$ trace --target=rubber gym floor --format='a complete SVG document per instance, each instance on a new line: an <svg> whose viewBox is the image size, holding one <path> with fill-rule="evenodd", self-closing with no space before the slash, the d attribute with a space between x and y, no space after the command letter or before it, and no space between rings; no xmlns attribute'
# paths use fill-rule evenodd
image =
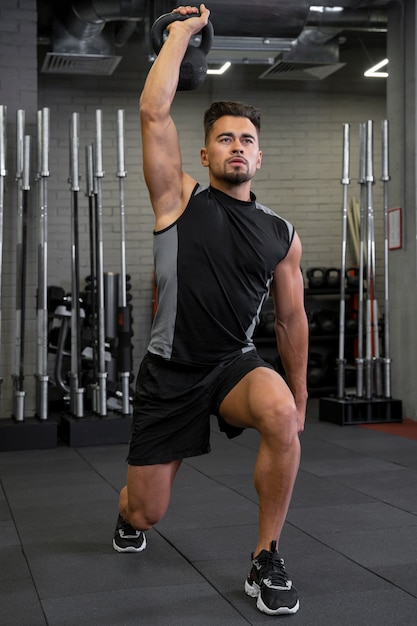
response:
<svg viewBox="0 0 417 626"><path fill-rule="evenodd" d="M250 552L255 542L257 523L257 503L251 476L258 443L258 433L248 431L234 441L226 440L213 421L212 454L185 461L175 482L171 505L166 517L148 535L148 548L141 554L120 554L113 551L111 542L117 514L117 494L124 481L126 444L74 448L63 445L47 450L0 452L0 621L3 626L122 626L127 625L166 626L236 626L265 624L279 621L297 626L388 626L417 625L417 423L366 427L356 425L342 426L319 421L317 400L309 403L306 431L302 435L302 462L281 543L282 554L300 597L300 610L296 615L276 618L263 615L256 609L255 601L244 594L242 585L250 567Z"/></svg>

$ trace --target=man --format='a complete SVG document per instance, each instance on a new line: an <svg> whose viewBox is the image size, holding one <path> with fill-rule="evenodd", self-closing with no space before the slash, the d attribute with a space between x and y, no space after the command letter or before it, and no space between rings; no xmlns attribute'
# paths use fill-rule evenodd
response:
<svg viewBox="0 0 417 626"><path fill-rule="evenodd" d="M140 100L144 174L155 216L154 252L159 303L147 353L140 367L134 403L134 416L128 460L127 484L120 493L119 516L112 546L119 551L142 551L146 545L145 532L162 518L168 507L173 480L184 458L209 452L210 414L217 415L221 429L231 438L246 428L256 428L262 436L253 476L259 499L259 537L252 555L252 569L245 583L246 594L257 598L257 608L268 614L295 613L299 606L297 591L289 579L277 547L291 497L300 459L299 433L303 430L306 405L307 322L304 307L300 240L290 224L256 201L251 191L251 180L261 165L262 153L259 147L260 116L256 108L238 103L214 103L205 115L205 147L201 149L201 162L208 170L210 185L204 188L183 171L178 136L170 111L176 91L180 65L191 38L207 24L209 12L203 3L199 8L186 6L175 10L191 18L171 23L168 36L149 73ZM270 291L274 300L277 342L288 382L258 356L251 338L262 306Z"/></svg>

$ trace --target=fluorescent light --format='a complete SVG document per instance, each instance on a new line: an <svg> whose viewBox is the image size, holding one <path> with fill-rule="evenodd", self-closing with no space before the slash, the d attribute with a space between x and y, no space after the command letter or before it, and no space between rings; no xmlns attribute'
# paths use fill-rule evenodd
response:
<svg viewBox="0 0 417 626"><path fill-rule="evenodd" d="M383 77L385 78L389 76L388 72L379 72L378 70L387 65L388 65L389 61L388 59L385 59L375 65L364 72L364 76L369 77Z"/></svg>
<svg viewBox="0 0 417 626"><path fill-rule="evenodd" d="M209 69L207 70L207 74L219 75L223 74L230 68L231 64L231 62L230 61L226 61L221 67L217 69Z"/></svg>
<svg viewBox="0 0 417 626"><path fill-rule="evenodd" d="M335 12L333 13L339 12L343 12L344 8L339 6L329 7L312 5L309 8L310 11L315 12L326 13L330 13Z"/></svg>

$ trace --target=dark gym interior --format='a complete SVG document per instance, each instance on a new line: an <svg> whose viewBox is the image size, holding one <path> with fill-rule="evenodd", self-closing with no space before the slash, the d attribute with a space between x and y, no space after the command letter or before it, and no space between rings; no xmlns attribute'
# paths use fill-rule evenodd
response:
<svg viewBox="0 0 417 626"><path fill-rule="evenodd" d="M131 424L134 381L147 345L156 306L152 251L153 220L141 166L138 96L156 55L150 30L155 19L181 3L167 0L1 0L0 13L0 525L0 621L4 626L147 625L264 624L276 619L307 626L413 626L417 621L417 410L415 376L417 290L416 285L416 6L406 0L323 0L317 7L304 0L208 0L214 33L201 86L177 93L174 105L186 169L199 181L203 176L197 154L202 140L202 113L213 100L234 98L261 106L264 161L253 186L260 200L294 223L303 245L302 268L310 336L308 379L309 397L305 430L301 435L301 464L280 547L301 602L297 614L275 618L261 614L243 589L257 532L258 508L252 473L260 438L254 430L229 441L212 422L210 454L183 461L166 516L148 534L148 548L141 554L120 554L111 549L120 492L126 478L126 457ZM263 357L281 372L273 327L274 312L267 300L254 339ZM358 222L365 220L365 237Z"/></svg>

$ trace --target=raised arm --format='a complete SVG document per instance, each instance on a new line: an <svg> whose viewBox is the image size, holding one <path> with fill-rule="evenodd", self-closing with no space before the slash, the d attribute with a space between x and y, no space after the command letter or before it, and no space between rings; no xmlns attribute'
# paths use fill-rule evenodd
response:
<svg viewBox="0 0 417 626"><path fill-rule="evenodd" d="M201 3L199 13L197 7L180 7L174 10L184 15L193 15L190 19L172 22L167 28L168 34L159 54L148 74L140 99L140 118L141 122L144 177L148 188L153 209L155 213L155 229L159 230L171 224L183 212L196 181L183 172L179 140L176 128L171 115L171 106L177 89L180 66L191 37L199 32L208 22L209 10Z"/></svg>
<svg viewBox="0 0 417 626"><path fill-rule="evenodd" d="M274 279L272 285L272 296L274 301L275 315L275 329L279 353L285 370L288 384L293 394L298 411L299 418L299 431L303 430L307 399L307 387L306 383L307 375L308 347L308 326L304 303L304 286L300 267L301 255L301 243L296 233L291 247L285 259L277 265L274 274Z"/></svg>

